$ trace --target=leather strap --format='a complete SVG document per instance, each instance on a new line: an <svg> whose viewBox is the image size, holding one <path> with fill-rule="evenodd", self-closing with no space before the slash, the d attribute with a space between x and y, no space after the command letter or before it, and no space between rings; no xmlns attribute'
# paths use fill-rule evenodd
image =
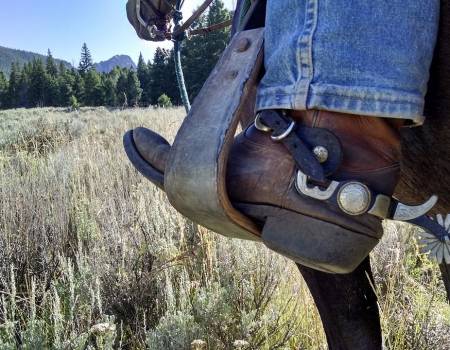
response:
<svg viewBox="0 0 450 350"><path fill-rule="evenodd" d="M448 233L445 227L430 218L427 214L435 205L438 199L435 195L423 204L411 206L400 202L394 198L374 191L364 184L357 181L333 181L324 189L317 186L310 187L307 183L306 175L299 171L298 172L295 185L299 194L305 196L326 202L329 206L338 208L348 215L356 216L368 214L383 219L389 219L399 221L408 222L421 228L441 241L448 238Z"/></svg>
<svg viewBox="0 0 450 350"><path fill-rule="evenodd" d="M291 132L287 134L287 131L292 127L294 122L280 112L275 110L265 110L260 112L258 117L260 122L272 130L272 139L276 142L281 142L291 154L300 170L309 177L310 180L320 183L325 183L326 181L325 171L311 150L296 133L295 130L298 126L294 126ZM282 135L285 134L285 136L278 140L276 139Z"/></svg>

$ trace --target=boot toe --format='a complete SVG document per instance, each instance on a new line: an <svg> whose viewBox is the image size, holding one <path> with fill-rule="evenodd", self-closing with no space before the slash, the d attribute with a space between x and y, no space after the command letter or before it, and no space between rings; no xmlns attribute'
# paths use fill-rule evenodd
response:
<svg viewBox="0 0 450 350"><path fill-rule="evenodd" d="M139 127L133 130L133 140L140 155L151 165L156 169L163 173L164 173L165 167L170 149L171 147L167 140L158 134L146 128L142 127Z"/></svg>

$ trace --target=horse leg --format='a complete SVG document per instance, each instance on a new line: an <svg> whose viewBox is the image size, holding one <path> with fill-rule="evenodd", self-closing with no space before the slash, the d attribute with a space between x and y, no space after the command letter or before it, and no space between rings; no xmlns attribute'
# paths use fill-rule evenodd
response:
<svg viewBox="0 0 450 350"><path fill-rule="evenodd" d="M343 275L326 273L311 269L297 264L299 269L311 292L321 317L330 350L377 350L382 349L382 338L377 299L371 285L373 281L369 257L352 273Z"/></svg>

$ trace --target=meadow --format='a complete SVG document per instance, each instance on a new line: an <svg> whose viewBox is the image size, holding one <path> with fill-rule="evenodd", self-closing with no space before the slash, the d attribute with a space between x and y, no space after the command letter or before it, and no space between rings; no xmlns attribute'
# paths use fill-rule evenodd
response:
<svg viewBox="0 0 450 350"><path fill-rule="evenodd" d="M224 238L188 221L172 209L163 193L137 173L128 161L122 148L122 134L129 128L143 125L151 128L172 140L183 118L183 109L140 109L110 110L103 108L83 108L78 111L42 109L0 111L0 349L147 349L154 350L211 349L326 349L326 342L319 316L306 286L293 263L258 244ZM438 267L419 252L414 231L410 226L386 223L386 234L372 255L372 260L386 346L390 350L450 349L450 312Z"/></svg>

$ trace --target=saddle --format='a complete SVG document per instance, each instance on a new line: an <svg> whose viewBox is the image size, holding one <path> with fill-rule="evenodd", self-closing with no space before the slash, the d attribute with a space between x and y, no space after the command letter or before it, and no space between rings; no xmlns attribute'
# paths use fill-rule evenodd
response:
<svg viewBox="0 0 450 350"><path fill-rule="evenodd" d="M299 263L321 271L336 273L347 273L353 271L378 243L382 235L369 231L356 232L343 220L338 223L324 223L306 216L293 215L278 208L264 208L263 215L256 212L261 209L248 208L247 203L236 203L229 197L233 189L227 188L227 172L239 122L245 128L250 125L261 132L271 134L272 139L283 142L295 161L296 177L291 187L308 203L323 203L344 218L349 215L365 222L374 219L390 219L408 222L420 227L439 240L449 239L446 229L430 218L429 214L436 205L438 196L433 196L422 205L412 206L400 202L401 192L392 197L384 195L358 181L326 181L326 175L334 172L340 165L342 151L339 142L331 132L299 126L281 113L267 112L255 116L254 107L257 85L263 70L263 28L251 29L261 23L261 1L253 4L254 16L248 16L242 29L237 31L197 97L177 134L172 146L164 138L148 129L140 128L128 131L124 136L124 145L127 156L139 172L165 192L171 204L183 215L213 231L229 237L262 242L270 248ZM436 127L425 126L418 134L407 130L407 140L419 140L419 146L415 143L410 154L425 158L430 151L426 134L429 127L436 133ZM406 174L415 173L415 183L419 183L424 172L413 165L413 170L406 168ZM430 120L434 125L443 121L440 109ZM417 199L413 191L404 191L409 199ZM438 208L448 210L449 206L446 198ZM449 166L447 157L444 168ZM436 57L440 57L439 45Z"/></svg>
<svg viewBox="0 0 450 350"><path fill-rule="evenodd" d="M173 12L175 12L176 0L129 0L126 5L127 15L129 21L135 29L139 38L150 41L163 41L167 39L166 35L169 31Z"/></svg>

